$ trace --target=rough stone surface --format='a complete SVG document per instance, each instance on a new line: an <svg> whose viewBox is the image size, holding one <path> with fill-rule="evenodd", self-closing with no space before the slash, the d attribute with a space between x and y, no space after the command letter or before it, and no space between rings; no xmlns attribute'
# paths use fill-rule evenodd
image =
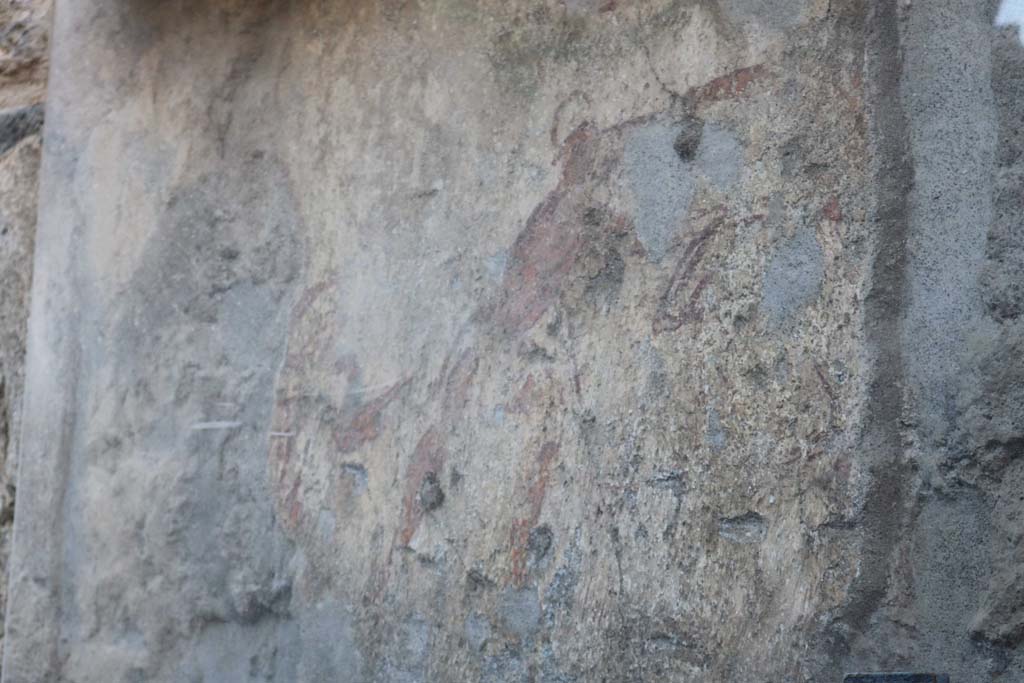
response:
<svg viewBox="0 0 1024 683"><path fill-rule="evenodd" d="M37 182L40 153L40 140L37 134L20 142L16 147L0 157L0 293L0 433L0 571L5 578L13 523L19 428L21 415L20 404L23 391L26 320L28 309L33 243L36 214ZM6 583L0 590L0 616L6 603Z"/></svg>
<svg viewBox="0 0 1024 683"><path fill-rule="evenodd" d="M0 578L0 625L6 608L6 579L13 523L15 486L24 376L25 343L36 218L43 107L40 101L44 90L49 1L0 0ZM3 642L0 628L0 649Z"/></svg>
<svg viewBox="0 0 1024 683"><path fill-rule="evenodd" d="M4 681L840 681L848 671L950 671L953 680L1019 680L1024 673L1024 577L1020 534L1024 405L1019 296L1022 49L1014 27L992 28L996 3L796 0L205 2L83 0L58 6L45 151Z"/></svg>
<svg viewBox="0 0 1024 683"><path fill-rule="evenodd" d="M45 90L51 0L0 0L0 109L23 107L42 101Z"/></svg>

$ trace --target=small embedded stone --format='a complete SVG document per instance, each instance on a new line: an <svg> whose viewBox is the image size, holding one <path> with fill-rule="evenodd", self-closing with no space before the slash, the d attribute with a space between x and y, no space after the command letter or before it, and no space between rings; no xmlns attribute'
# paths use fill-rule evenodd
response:
<svg viewBox="0 0 1024 683"><path fill-rule="evenodd" d="M43 105L37 104L29 106L10 110L0 111L0 154L4 154L23 139L40 131L42 127L44 114Z"/></svg>
<svg viewBox="0 0 1024 683"><path fill-rule="evenodd" d="M741 544L750 544L762 542L766 536L768 524L764 517L754 511L749 511L741 515L721 519L719 523L719 535L729 541Z"/></svg>
<svg viewBox="0 0 1024 683"><path fill-rule="evenodd" d="M218 254L221 259L228 261L233 261L238 259L240 255L240 250L232 246L228 246L221 249Z"/></svg>
<svg viewBox="0 0 1024 683"><path fill-rule="evenodd" d="M683 123L680 131L673 142L673 148L682 161L693 161L701 142L703 130L703 122L697 119L687 119Z"/></svg>
<svg viewBox="0 0 1024 683"><path fill-rule="evenodd" d="M543 559L549 551L553 543L553 533L548 525L541 525L531 530L528 537L527 543L527 547L531 560L535 563Z"/></svg>
<svg viewBox="0 0 1024 683"><path fill-rule="evenodd" d="M494 581L487 576L484 572L475 568L468 571L466 577L467 586L469 590L474 592L494 588L496 585Z"/></svg>
<svg viewBox="0 0 1024 683"><path fill-rule="evenodd" d="M444 503L445 495L436 474L432 472L428 472L425 476L421 484L419 492L419 500L423 510L429 512L437 509Z"/></svg>

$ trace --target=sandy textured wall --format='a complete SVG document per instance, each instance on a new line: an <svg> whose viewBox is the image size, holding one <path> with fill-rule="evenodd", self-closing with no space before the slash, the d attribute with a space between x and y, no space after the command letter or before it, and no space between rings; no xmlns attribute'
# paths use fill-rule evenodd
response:
<svg viewBox="0 0 1024 683"><path fill-rule="evenodd" d="M5 681L836 681L849 669L950 670L956 681L1019 677L1022 614L1019 563L1020 352L1018 113L1021 50L1014 28L992 28L995 7L967 0L910 3L809 0L186 2L87 0L58 4L45 146Z"/></svg>
<svg viewBox="0 0 1024 683"><path fill-rule="evenodd" d="M13 522L17 445L20 428L20 409L23 387L26 323L28 312L40 155L40 142L47 61L50 2L41 0L1 0L0 5L0 576L6 577ZM0 615L4 614L6 602L6 579L0 589Z"/></svg>

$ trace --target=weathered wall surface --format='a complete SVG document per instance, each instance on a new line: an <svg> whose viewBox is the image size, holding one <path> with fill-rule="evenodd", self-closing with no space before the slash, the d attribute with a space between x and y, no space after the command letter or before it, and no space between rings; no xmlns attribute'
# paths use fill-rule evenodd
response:
<svg viewBox="0 0 1024 683"><path fill-rule="evenodd" d="M892 238L882 239L876 273L873 331L883 380L892 386L874 388L875 404L885 411L869 420L880 439L890 439L892 448L872 448L868 453L875 476L865 503L868 523L864 563L844 626L856 632L849 654L857 661L913 663L951 671L954 680L1019 680L1024 674L1020 646L1024 636L1024 576L1021 563L1022 465L1024 422L1020 347L1022 218L1020 117L1024 94L1024 53L1017 26L993 28L998 3L944 0L905 7L891 16L901 35L900 81L885 85L887 116L878 120L889 131L879 142L880 218L891 220Z"/></svg>
<svg viewBox="0 0 1024 683"><path fill-rule="evenodd" d="M44 90L50 3L39 0L28 2L4 0L0 3L0 576L6 577L13 521L16 461L23 383L26 325L30 286L40 154L40 132L43 114L42 101ZM0 623L6 604L6 580L0 588Z"/></svg>
<svg viewBox="0 0 1024 683"><path fill-rule="evenodd" d="M992 29L995 7L962 0L910 4L798 0L487 2L138 2L92 0L58 5L47 122L5 681L152 681L830 681L855 668L948 669L958 680L1015 679L1022 673L1018 457L1022 438L1018 329L1020 45L1013 28Z"/></svg>

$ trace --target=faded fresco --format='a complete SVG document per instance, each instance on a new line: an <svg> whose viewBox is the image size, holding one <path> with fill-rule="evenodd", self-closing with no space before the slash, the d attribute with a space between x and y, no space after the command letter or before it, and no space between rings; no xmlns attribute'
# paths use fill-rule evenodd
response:
<svg viewBox="0 0 1024 683"><path fill-rule="evenodd" d="M189 2L58 1L47 104L4 681L840 681L846 671L894 669L949 672L955 680L1015 680L1024 668L1020 547L1021 353L1019 120L1024 54L1013 17L994 3L943 0L921 3L810 0Z"/></svg>

